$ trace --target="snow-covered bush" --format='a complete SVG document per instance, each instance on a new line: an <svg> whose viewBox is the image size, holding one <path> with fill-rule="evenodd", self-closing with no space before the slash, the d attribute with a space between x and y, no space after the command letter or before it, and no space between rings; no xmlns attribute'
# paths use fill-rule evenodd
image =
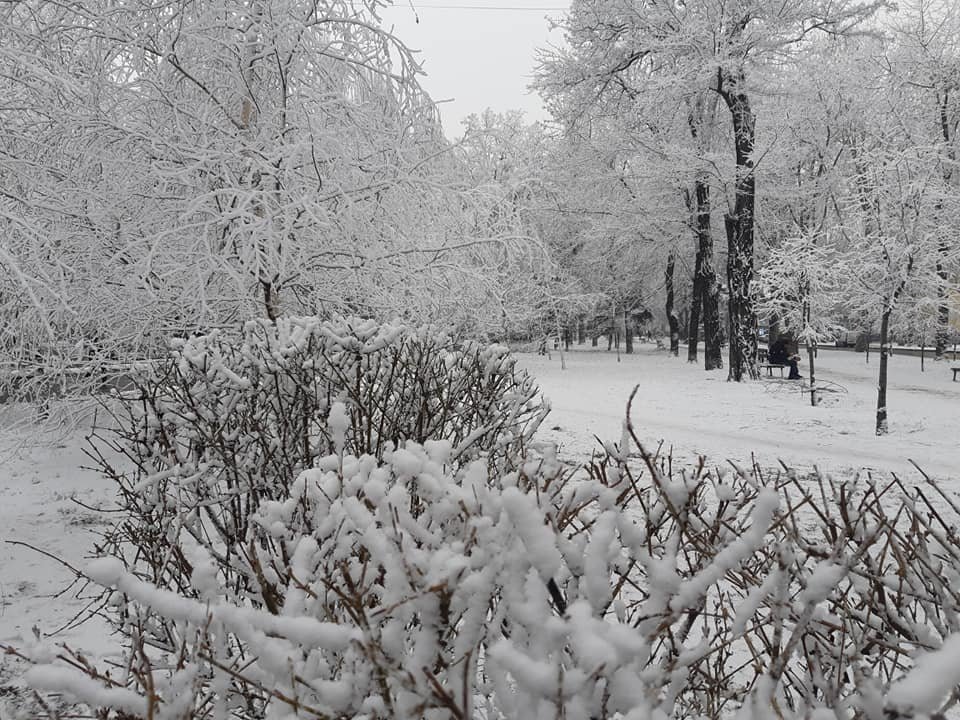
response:
<svg viewBox="0 0 960 720"><path fill-rule="evenodd" d="M114 428L95 432L92 449L102 470L116 482L128 520L120 524L111 539L119 556L128 557L145 579L164 587L188 593L193 562L185 555L184 542L198 543L214 558L222 584L256 605L276 609L275 584L264 577L252 537L251 519L262 501L289 498L291 482L336 447L346 454L382 457L400 442L442 440L451 444L449 463L452 468L481 457L501 467L520 452L547 412L530 377L518 369L505 347L454 343L448 336L432 330L355 320L324 321L308 317L247 323L240 341L216 333L177 342L169 362L149 367L135 378L136 388L115 412Z"/></svg>
<svg viewBox="0 0 960 720"><path fill-rule="evenodd" d="M207 527L204 508L188 507L162 528L171 564L184 567L184 587L158 581L130 554L96 560L85 573L108 590L120 632L128 643L124 664L107 673L65 650L58 660L30 650L36 664L26 677L36 688L69 693L113 718L312 718L504 718L753 718L918 717L936 714L955 701L960 672L960 508L932 482L910 489L897 479L804 477L787 469L767 475L757 466L724 471L681 467L644 449L630 430L582 469L566 465L548 448L525 445L506 463L456 462L454 443L439 438L358 456L346 450L346 405L332 404L325 430L334 446L274 497L260 499L251 511L242 540L230 548L185 529ZM223 562L235 563L235 584L222 581Z"/></svg>

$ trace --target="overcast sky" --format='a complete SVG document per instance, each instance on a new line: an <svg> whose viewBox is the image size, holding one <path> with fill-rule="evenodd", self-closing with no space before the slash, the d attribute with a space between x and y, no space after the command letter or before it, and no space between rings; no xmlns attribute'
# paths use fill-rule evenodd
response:
<svg viewBox="0 0 960 720"><path fill-rule="evenodd" d="M523 110L529 122L545 118L546 114L538 97L527 91L535 61L535 49L549 44L558 45L562 43L562 32L550 32L546 17L560 17L567 4L562 0L411 0L394 0L395 4L383 10L381 15L387 30L392 25L396 35L412 49L421 51L418 56L428 76L420 80L433 99L441 102L439 106L446 136L453 138L462 136L461 121L470 114L479 113L488 107L498 111Z"/></svg>

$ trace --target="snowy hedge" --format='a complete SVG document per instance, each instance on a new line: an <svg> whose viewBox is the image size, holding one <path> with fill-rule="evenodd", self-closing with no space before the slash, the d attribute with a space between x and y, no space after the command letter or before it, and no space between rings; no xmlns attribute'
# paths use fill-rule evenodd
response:
<svg viewBox="0 0 960 720"><path fill-rule="evenodd" d="M27 679L38 689L67 693L111 718L272 718L464 718L543 719L743 717L754 718L919 717L937 714L954 702L960 667L960 548L957 505L933 483L912 489L892 479L801 477L788 470L767 476L757 467L717 471L700 465L684 469L641 448L630 428L583 468L564 464L550 448L506 438L468 460L458 439L401 440L356 453L348 400L333 400L317 422L316 435L331 446L267 496L224 492L206 504L198 501L199 474L160 473L124 486L125 498L140 497L110 556L93 562L86 575L109 591L114 618L127 646L123 664L108 673L64 648L56 660L38 648L23 651L36 662ZM240 537L228 515L208 511L242 499L249 511ZM153 530L139 524L153 502L166 524ZM166 567L142 553L166 549ZM139 546L133 527L153 538Z"/></svg>
<svg viewBox="0 0 960 720"><path fill-rule="evenodd" d="M454 343L447 335L431 330L357 320L322 321L314 317L248 322L239 341L216 333L176 343L171 361L148 369L135 379L136 389L116 414L116 430L96 432L92 449L103 472L115 480L130 519L114 533L115 555L135 555L138 571L153 583L188 593L192 562L182 553L183 536L207 548L216 560L221 583L275 610L275 583L265 577L256 550L266 540L255 539L251 519L262 501L286 498L295 479L336 447L343 453L381 457L400 442L442 440L451 444L449 463L452 468L480 457L495 466L520 453L547 412L530 377L515 367L515 360L504 347Z"/></svg>

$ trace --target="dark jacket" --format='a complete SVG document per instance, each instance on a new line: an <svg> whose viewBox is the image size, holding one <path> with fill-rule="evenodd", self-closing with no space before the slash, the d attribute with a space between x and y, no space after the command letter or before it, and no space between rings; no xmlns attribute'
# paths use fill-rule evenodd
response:
<svg viewBox="0 0 960 720"><path fill-rule="evenodd" d="M768 359L771 364L780 364L784 365L788 364L790 356L786 341L783 339L778 339L769 349Z"/></svg>

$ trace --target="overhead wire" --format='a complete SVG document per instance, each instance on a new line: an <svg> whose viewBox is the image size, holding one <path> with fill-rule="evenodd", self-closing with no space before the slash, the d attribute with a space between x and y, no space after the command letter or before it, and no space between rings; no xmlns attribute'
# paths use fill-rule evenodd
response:
<svg viewBox="0 0 960 720"><path fill-rule="evenodd" d="M414 0L408 0L410 10L413 12L416 24L420 24L420 19L418 10L427 9L450 10L472 10L506 12L514 12L518 11L523 12L537 11L542 12L564 12L569 10L569 7L553 6L499 6L477 5L449 4L427 4L415 3Z"/></svg>

